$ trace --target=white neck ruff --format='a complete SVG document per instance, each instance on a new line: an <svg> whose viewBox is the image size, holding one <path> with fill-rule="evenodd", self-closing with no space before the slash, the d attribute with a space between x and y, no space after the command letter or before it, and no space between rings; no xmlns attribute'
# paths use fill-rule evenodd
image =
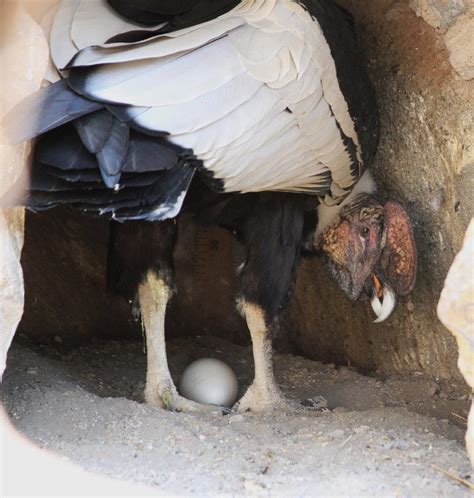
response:
<svg viewBox="0 0 474 498"><path fill-rule="evenodd" d="M334 223L343 207L351 203L357 195L364 193L371 194L375 192L376 186L374 181L369 171L367 169L354 187L352 191L341 204L333 206L329 206L322 204L319 205L317 209L318 217L318 223L315 234L315 240L317 240L322 233L330 226Z"/></svg>

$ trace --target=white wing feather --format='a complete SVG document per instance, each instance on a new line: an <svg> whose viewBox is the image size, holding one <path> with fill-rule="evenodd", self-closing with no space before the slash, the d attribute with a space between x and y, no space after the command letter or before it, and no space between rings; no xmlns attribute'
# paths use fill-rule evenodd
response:
<svg viewBox="0 0 474 498"><path fill-rule="evenodd" d="M132 44L128 44L125 47L121 44L110 44L106 46L89 47L82 51L75 59L72 65L72 67L126 62L130 61L164 57L179 52L192 50L202 46L220 37L241 25L245 20L235 17L213 23L205 29L191 31L179 37L172 37L163 35L140 43Z"/></svg>
<svg viewBox="0 0 474 498"><path fill-rule="evenodd" d="M139 125L144 128L156 131L165 130L173 130L173 135L189 133L201 129L218 121L235 110L253 97L264 85L243 72L212 92L206 93L194 99L180 103L162 106L151 107L137 117L134 121Z"/></svg>
<svg viewBox="0 0 474 498"><path fill-rule="evenodd" d="M159 59L146 59L142 61L132 61L125 64L112 64L96 67L88 77L85 87L87 95L100 100L137 106L153 106L166 105L188 101L215 90L244 72L235 51L226 38L222 38L191 52L175 54ZM210 60L217 63L209 64ZM196 70L204 67L203 71Z"/></svg>
<svg viewBox="0 0 474 498"><path fill-rule="evenodd" d="M166 131L173 143L192 150L215 177L222 179L226 191L258 191L262 190L305 191L315 190L322 195L329 191L335 199L341 198L356 180L351 171L352 160L346 148L340 130L353 141L360 157L360 148L352 119L338 83L334 61L320 26L298 3L287 0L245 0L226 14L202 24L134 43L103 44L112 35L134 28L111 10L103 0L69 0L62 4L53 24L51 43L54 63L63 68L81 47L71 66L92 66L85 80L85 94L94 99L139 107L130 108L135 123L147 129Z"/></svg>
<svg viewBox="0 0 474 498"><path fill-rule="evenodd" d="M198 157L202 154L218 148L224 147L230 144L252 127L266 115L272 112L276 114L284 110L284 105L275 92L264 86L254 95L255 96L240 106L230 114L206 127L188 134L178 135L172 135L172 141L183 147L192 148Z"/></svg>
<svg viewBox="0 0 474 498"><path fill-rule="evenodd" d="M71 37L71 29L74 15L80 4L80 0L68 0L61 3L54 19L51 30L50 39L50 49L52 59L57 69L63 69L71 59L78 51L77 47L74 43Z"/></svg>

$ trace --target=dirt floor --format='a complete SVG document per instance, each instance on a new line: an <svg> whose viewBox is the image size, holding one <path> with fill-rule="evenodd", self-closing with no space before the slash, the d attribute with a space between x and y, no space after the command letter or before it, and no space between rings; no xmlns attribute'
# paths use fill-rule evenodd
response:
<svg viewBox="0 0 474 498"><path fill-rule="evenodd" d="M12 347L2 387L2 401L17 429L42 447L53 450L88 470L156 487L157 494L208 496L217 495L294 496L469 496L469 490L452 476L470 480L470 468L463 441L468 403L466 390L421 376L395 377L365 376L350 368L324 364L291 355L275 355L275 369L279 384L289 397L303 399L322 395L327 401L327 409L290 415L282 413L260 416L249 414L223 415L219 408L210 414L191 414L171 413L143 404L142 394L145 372L145 355L139 342L97 342L75 349L67 349L57 336L55 344L33 345L24 339ZM176 378L190 361L202 356L213 356L224 360L236 370L242 392L252 378L251 349L210 337L176 339L169 344L170 364Z"/></svg>

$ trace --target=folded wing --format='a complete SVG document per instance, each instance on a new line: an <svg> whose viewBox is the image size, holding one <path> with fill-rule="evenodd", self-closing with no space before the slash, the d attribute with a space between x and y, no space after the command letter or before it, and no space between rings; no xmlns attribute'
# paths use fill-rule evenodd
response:
<svg viewBox="0 0 474 498"><path fill-rule="evenodd" d="M52 60L64 79L48 87L20 107L12 117L11 134L18 140L44 134L38 145L38 164L48 166L47 174L54 177L54 193L64 188L64 199L121 217L157 219L178 211L195 170L205 174L214 188L230 192L246 192L272 190L315 193L329 203L342 201L363 172L364 160L357 119L341 90L339 67L335 63L334 49L320 25L300 3L278 0L213 1L209 0L168 1L164 0L67 0L61 4L54 17L50 34ZM319 10L323 4L332 12L337 8L325 2L307 1L306 8L323 16ZM107 189L91 188L94 167ZM25 126L23 121L34 105L38 118ZM339 30L350 30L347 20L338 15L344 24ZM149 174L157 174L154 184L148 184ZM82 186L87 193L86 198L79 200ZM69 172L67 178L58 176L57 171ZM77 187L72 193L69 183L76 181ZM48 183L40 174L43 190ZM169 208L160 209L160 198ZM169 188L170 198L165 198L165 187Z"/></svg>

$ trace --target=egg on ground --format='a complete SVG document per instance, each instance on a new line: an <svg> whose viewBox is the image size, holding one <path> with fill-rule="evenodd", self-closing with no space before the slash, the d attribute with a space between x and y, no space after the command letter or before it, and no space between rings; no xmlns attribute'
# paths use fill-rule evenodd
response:
<svg viewBox="0 0 474 498"><path fill-rule="evenodd" d="M237 398L238 386L237 378L233 370L227 364L220 360L213 358L202 358L193 362L187 366L183 373L180 384L180 390L181 395L191 400L202 403L225 406L230 406L234 404Z"/></svg>

